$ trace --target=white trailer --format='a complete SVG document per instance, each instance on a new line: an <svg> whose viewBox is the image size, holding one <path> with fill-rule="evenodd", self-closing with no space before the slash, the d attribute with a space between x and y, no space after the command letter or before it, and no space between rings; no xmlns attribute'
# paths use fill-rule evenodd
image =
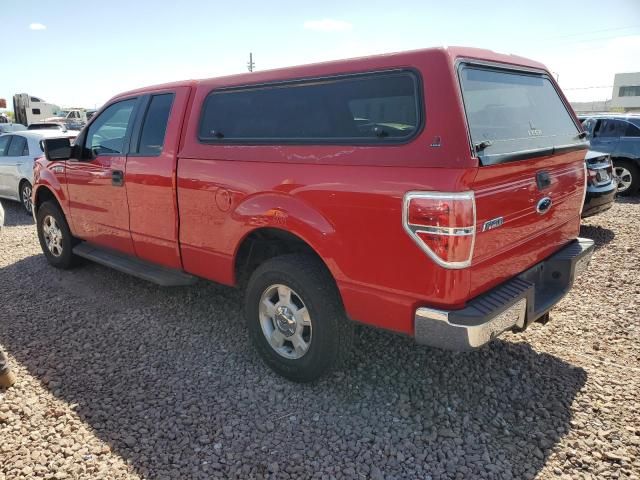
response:
<svg viewBox="0 0 640 480"><path fill-rule="evenodd" d="M33 123L39 122L51 117L58 116L61 110L59 106L45 101L44 100L26 93L20 93L13 96L13 102L15 118L15 122L28 126Z"/></svg>

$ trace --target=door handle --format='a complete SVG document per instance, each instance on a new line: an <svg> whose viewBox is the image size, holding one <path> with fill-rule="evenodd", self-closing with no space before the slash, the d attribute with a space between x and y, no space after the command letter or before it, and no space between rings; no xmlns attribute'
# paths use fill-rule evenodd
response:
<svg viewBox="0 0 640 480"><path fill-rule="evenodd" d="M112 185L115 186L123 186L124 184L124 174L122 170L112 170Z"/></svg>

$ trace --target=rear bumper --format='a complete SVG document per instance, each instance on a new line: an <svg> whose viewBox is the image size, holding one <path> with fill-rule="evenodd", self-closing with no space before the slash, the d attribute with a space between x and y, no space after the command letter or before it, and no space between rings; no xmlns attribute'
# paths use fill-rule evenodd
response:
<svg viewBox="0 0 640 480"><path fill-rule="evenodd" d="M418 343L440 348L462 351L475 349L484 345L505 331L510 330L521 330L542 317L569 291L575 278L586 269L594 250L594 242L589 239L579 238L550 257L486 293L481 295L470 301L464 309L447 311L423 307L415 311L415 338Z"/></svg>
<svg viewBox="0 0 640 480"><path fill-rule="evenodd" d="M615 195L617 191L616 185L613 181L609 189L596 189L588 188L586 193L584 206L582 213L582 219L600 213L609 209L613 204L615 199Z"/></svg>

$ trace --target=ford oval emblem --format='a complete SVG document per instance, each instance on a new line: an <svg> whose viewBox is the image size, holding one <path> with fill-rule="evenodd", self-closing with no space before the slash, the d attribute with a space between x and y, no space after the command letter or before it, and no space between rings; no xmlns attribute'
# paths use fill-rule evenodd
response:
<svg viewBox="0 0 640 480"><path fill-rule="evenodd" d="M540 200L539 200L537 204L536 211L540 214L544 214L549 211L552 205L552 199L549 197L545 197Z"/></svg>

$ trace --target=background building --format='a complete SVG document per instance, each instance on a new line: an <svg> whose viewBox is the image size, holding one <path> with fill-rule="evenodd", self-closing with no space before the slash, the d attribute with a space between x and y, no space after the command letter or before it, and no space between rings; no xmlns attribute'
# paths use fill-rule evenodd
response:
<svg viewBox="0 0 640 480"><path fill-rule="evenodd" d="M619 73L615 75L613 90L612 95L611 108L615 110L632 111L640 111L640 72L633 73Z"/></svg>
<svg viewBox="0 0 640 480"><path fill-rule="evenodd" d="M571 106L577 114L583 113L606 112L610 110L611 106L611 100L604 100L602 101L576 102L570 102Z"/></svg>

